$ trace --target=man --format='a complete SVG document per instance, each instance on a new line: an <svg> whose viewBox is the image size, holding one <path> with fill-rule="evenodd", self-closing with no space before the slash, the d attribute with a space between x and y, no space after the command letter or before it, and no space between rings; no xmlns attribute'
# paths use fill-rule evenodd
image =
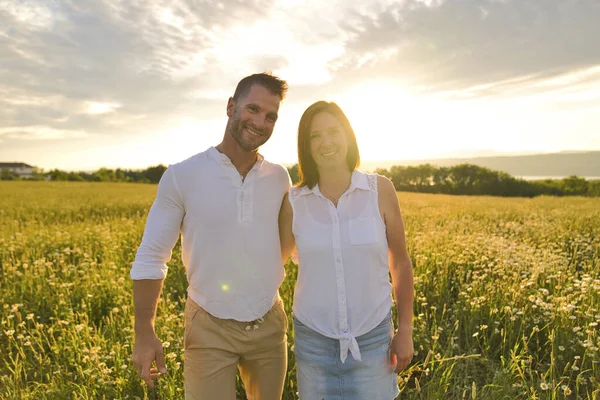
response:
<svg viewBox="0 0 600 400"><path fill-rule="evenodd" d="M227 104L228 119L223 140L220 144L168 168L159 184L156 198L149 213L143 238L131 271L135 308L135 341L133 361L141 376L150 388L159 373L166 373L162 345L154 330L154 316L173 247L181 233L183 262L186 268L189 285L185 311L185 351L184 374L186 399L235 399L236 372L238 367L249 399L281 399L287 364L286 332L287 320L278 291L284 276L278 234L278 214L283 197L290 187L290 178L284 167L266 162L257 149L270 138L277 118L279 106L287 91L287 83L270 74L255 74L242 79Z"/></svg>

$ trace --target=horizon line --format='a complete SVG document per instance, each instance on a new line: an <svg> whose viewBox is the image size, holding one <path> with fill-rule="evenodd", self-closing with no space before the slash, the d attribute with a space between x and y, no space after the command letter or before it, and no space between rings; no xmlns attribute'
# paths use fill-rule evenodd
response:
<svg viewBox="0 0 600 400"><path fill-rule="evenodd" d="M411 158L378 160L366 159L361 160L361 165L366 164L387 164L395 162L410 162L412 163L421 161L425 164L429 161L456 160L471 160L496 158L524 157L554 155L564 155L600 152L600 149L594 149L592 150L565 150L545 152L530 152L526 151L520 152L501 154L504 152L497 152L497 154L491 155L455 156L444 156L425 158ZM160 163L148 165L144 167L121 167L117 166L111 167L105 165L93 167L87 167L84 169L73 169L71 168L63 169L55 167L49 168L41 168L43 171L56 169L68 172L94 172L104 168L106 169L139 170L143 170L161 165L168 166L172 164L159 162ZM296 165L298 161L271 161L271 162L285 166L286 168ZM0 164L17 164L21 163L29 165L36 169L40 167L21 161L0 161ZM481 150L482 152L487 150Z"/></svg>

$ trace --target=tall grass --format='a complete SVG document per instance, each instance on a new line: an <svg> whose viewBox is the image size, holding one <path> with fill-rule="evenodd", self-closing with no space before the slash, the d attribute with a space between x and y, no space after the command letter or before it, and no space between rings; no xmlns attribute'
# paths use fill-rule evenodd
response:
<svg viewBox="0 0 600 400"><path fill-rule="evenodd" d="M600 399L600 364L598 328L600 314L600 199L564 198L507 199L399 193L405 221L409 251L414 263L416 299L414 314L416 356L412 366L399 377L402 399ZM182 398L183 330L183 308L187 284L177 244L158 311L157 333L164 342L169 373L161 377L157 390L148 393L130 362L133 333L131 285L128 272L143 231L145 218L157 187L150 185L97 183L0 182L0 399L89 399ZM297 267L290 263L286 280L280 290L289 313ZM289 372L283 399L296 399L294 355L290 350ZM245 397L238 381L239 398ZM291 347L294 333L288 332Z"/></svg>

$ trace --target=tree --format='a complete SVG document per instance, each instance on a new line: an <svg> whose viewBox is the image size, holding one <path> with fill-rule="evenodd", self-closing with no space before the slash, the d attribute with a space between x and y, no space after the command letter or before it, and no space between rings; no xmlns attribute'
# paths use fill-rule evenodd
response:
<svg viewBox="0 0 600 400"><path fill-rule="evenodd" d="M45 180L47 174L46 174L42 168L34 167L32 173L32 180L39 181Z"/></svg>
<svg viewBox="0 0 600 400"><path fill-rule="evenodd" d="M93 180L95 181L108 182L112 182L116 181L116 177L115 172L116 171L105 168L101 168L93 174Z"/></svg>
<svg viewBox="0 0 600 400"><path fill-rule="evenodd" d="M433 181L434 187L437 191L437 193L452 193L454 189L453 183L450 177L450 168L446 167L441 167L436 169L433 175Z"/></svg>
<svg viewBox="0 0 600 400"><path fill-rule="evenodd" d="M67 181L68 179L68 175L66 172L56 169L49 171L49 174L50 180L55 181Z"/></svg>
<svg viewBox="0 0 600 400"><path fill-rule="evenodd" d="M588 182L588 190L587 195L591 197L600 197L600 180L594 180Z"/></svg>
<svg viewBox="0 0 600 400"><path fill-rule="evenodd" d="M299 171L298 164L294 164L292 167L288 167L288 172L290 176L293 185L299 182L300 180L299 175Z"/></svg>
<svg viewBox="0 0 600 400"><path fill-rule="evenodd" d="M154 183L158 183L160 180L165 171L166 171L167 167L161 164L158 165L147 169L146 169L143 174L144 178L146 178L149 182Z"/></svg>
<svg viewBox="0 0 600 400"><path fill-rule="evenodd" d="M475 184L477 180L478 172L479 167L475 165L469 164L462 164L450 168L450 173L449 177L454 187L454 194L477 194L475 190Z"/></svg>
<svg viewBox="0 0 600 400"><path fill-rule="evenodd" d="M565 178L561 181L562 185L562 190L565 195L586 195L588 191L588 182L586 179L575 176L569 176L571 177Z"/></svg>
<svg viewBox="0 0 600 400"><path fill-rule="evenodd" d="M68 172L68 181L84 181L84 178L79 175L79 174L74 172L70 172L69 174Z"/></svg>
<svg viewBox="0 0 600 400"><path fill-rule="evenodd" d="M16 179L16 177L10 170L6 169L1 169L0 174L0 180L12 180Z"/></svg>

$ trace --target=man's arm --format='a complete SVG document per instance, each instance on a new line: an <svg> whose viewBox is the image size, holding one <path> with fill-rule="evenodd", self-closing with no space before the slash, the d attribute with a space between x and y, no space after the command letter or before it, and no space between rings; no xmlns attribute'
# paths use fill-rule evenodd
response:
<svg viewBox="0 0 600 400"><path fill-rule="evenodd" d="M379 175L378 180L380 210L383 210L383 217L385 221L389 252L389 267L397 310L397 319L398 330L392 341L391 348L392 357L396 359L396 373L406 368L412 359L414 352L414 347L412 337L412 325L414 290L414 283L412 265L406 246L404 226L396 192L392 182L386 178Z"/></svg>
<svg viewBox="0 0 600 400"><path fill-rule="evenodd" d="M280 240L282 259L282 263L285 264L288 260L295 247L295 239L292 230L293 210L289 200L289 194L286 194L282 202L279 217L279 228Z"/></svg>
<svg viewBox="0 0 600 400"><path fill-rule="evenodd" d="M156 335L154 328L154 319L164 279L167 273L166 263L170 260L172 250L179 236L180 229L184 214L184 209L171 168L164 173L158 186L157 195L148 216L142 242L137 252L130 274L133 281L133 288L135 319L135 342L132 359L136 368L149 387L153 387L152 379L157 378L158 372L166 374L162 344ZM156 362L156 368L152 368L152 362Z"/></svg>
<svg viewBox="0 0 600 400"><path fill-rule="evenodd" d="M137 370L141 377L149 387L153 387L153 381L158 375L158 373L166 373L167 371L165 364L162 344L156 335L154 328L154 320L159 297L163 286L163 279L149 280L133 280L133 291L135 311L135 344L132 359ZM152 368L152 361L156 361L156 368Z"/></svg>

